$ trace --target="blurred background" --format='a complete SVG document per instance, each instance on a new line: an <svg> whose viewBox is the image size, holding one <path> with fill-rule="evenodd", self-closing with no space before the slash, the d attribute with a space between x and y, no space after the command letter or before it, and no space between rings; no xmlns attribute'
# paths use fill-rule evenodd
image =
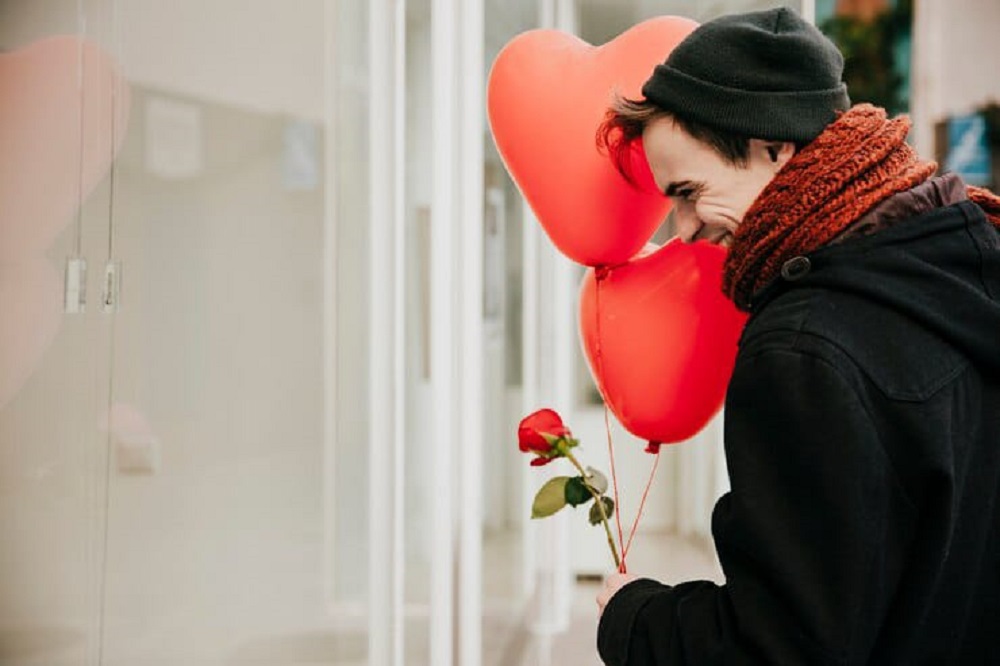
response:
<svg viewBox="0 0 1000 666"><path fill-rule="evenodd" d="M507 40L536 26L563 29L598 45L653 15L674 14L704 21L721 14L775 6L762 1L620 0L0 0L0 664L13 666L390 665L599 664L594 647L596 582L611 568L603 533L567 511L544 521L528 521L533 493L554 470L531 469L516 448L516 423L537 406L556 406L582 441L585 462L608 471L603 408L580 351L574 319L582 270L555 252L506 173L485 124L484 87L491 63ZM788 3L822 27L843 48L851 97L913 116L912 144L973 183L996 186L1000 173L999 3L994 0L805 1ZM718 418L691 442L665 448L629 569L669 581L722 578L711 547L710 510L727 485ZM636 440L612 423L626 529L653 461Z"/></svg>

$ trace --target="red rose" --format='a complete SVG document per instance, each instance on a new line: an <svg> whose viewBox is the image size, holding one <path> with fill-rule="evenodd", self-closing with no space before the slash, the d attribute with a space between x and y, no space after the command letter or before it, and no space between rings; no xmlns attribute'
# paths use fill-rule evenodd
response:
<svg viewBox="0 0 1000 666"><path fill-rule="evenodd" d="M571 432L563 423L561 417L552 409L541 409L526 417L520 423L518 430L519 449L523 452L536 453L540 456L531 461L531 466L538 466L546 464L559 456L557 444L560 439L571 437Z"/></svg>
<svg viewBox="0 0 1000 666"><path fill-rule="evenodd" d="M615 502L604 496L608 480L595 470L583 467L571 451L579 444L558 413L551 409L541 409L526 417L519 423L518 434L519 449L523 452L536 455L530 462L531 466L542 466L560 458L565 459L579 472L579 476L554 476L548 479L538 492L532 504L531 515L533 519L551 516L567 506L577 507L593 501L588 517L591 524L602 524L617 568L624 572L624 560L619 557L607 518L615 508Z"/></svg>

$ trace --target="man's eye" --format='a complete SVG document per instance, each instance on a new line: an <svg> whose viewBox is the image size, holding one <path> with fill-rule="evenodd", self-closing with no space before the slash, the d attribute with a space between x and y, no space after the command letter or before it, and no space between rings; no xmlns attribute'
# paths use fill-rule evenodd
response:
<svg viewBox="0 0 1000 666"><path fill-rule="evenodd" d="M675 197L680 199L689 200L694 194L694 189L684 189L676 192Z"/></svg>

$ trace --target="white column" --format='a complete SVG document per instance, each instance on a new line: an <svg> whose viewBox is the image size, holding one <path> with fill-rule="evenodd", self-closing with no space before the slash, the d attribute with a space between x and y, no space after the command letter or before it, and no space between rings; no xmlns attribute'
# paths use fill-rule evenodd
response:
<svg viewBox="0 0 1000 666"><path fill-rule="evenodd" d="M432 165L431 246L431 389L434 403L432 450L432 484L436 491L437 504L432 514L432 541L437 551L431 563L430 625L430 663L441 666L450 666L454 663L456 554L456 522L454 512L459 465L453 457L457 449L456 430L460 413L457 401L459 395L455 348L460 339L458 332L460 293L458 286L457 254L460 248L457 237L457 151L459 144L455 130L457 120L454 81L458 73L454 46L457 4L454 0L431 0L431 44L433 117L432 130L434 149Z"/></svg>
<svg viewBox="0 0 1000 666"><path fill-rule="evenodd" d="M403 664L404 633L403 612L404 574L403 518L405 409L404 319L404 232L405 96L403 59L405 54L405 0L372 0L369 6L370 109L369 113L370 187L370 244L369 248L370 328L369 486L369 542L370 552L369 663L375 666Z"/></svg>
<svg viewBox="0 0 1000 666"><path fill-rule="evenodd" d="M944 33L942 12L946 10L944 4L937 2L915 2L914 7L914 19L912 28L911 69L911 91L910 114L913 120L912 141L915 149L924 159L933 159L935 146L934 123L945 115L941 101L942 74L954 61L944 60ZM951 6L946 11L955 11Z"/></svg>
<svg viewBox="0 0 1000 666"><path fill-rule="evenodd" d="M725 455L724 444L725 440L724 435L725 411L723 410L716 419L718 424L715 435L715 448L716 452L715 471L715 476L713 484L713 494L715 501L726 493L730 491L731 487Z"/></svg>
<svg viewBox="0 0 1000 666"><path fill-rule="evenodd" d="M538 364L540 340L539 327L539 247L543 241L538 223L526 201L521 198L522 234L522 381L523 385L521 415L527 415L540 405L539 379L540 375ZM523 596L530 597L535 589L535 571L537 556L537 523L526 519L530 514L534 494L537 490L535 478L527 464L520 468L521 507L518 514L523 520L523 531L521 561Z"/></svg>
<svg viewBox="0 0 1000 666"><path fill-rule="evenodd" d="M576 338L565 327L575 325L576 319L572 311L572 296L567 291L566 272L572 270L568 260L558 253L542 231L538 221L526 208L524 217L525 237L524 291L525 344L524 348L525 380L523 415L543 407L555 408L572 425L572 350L568 348ZM569 626L572 585L572 562L570 558L570 511L564 511L543 520L528 522L525 536L526 571L530 577L528 588L532 593L528 624L532 631L539 634L549 634L563 631ZM561 462L544 468L524 467L524 515L529 515L534 494L548 478L568 473Z"/></svg>
<svg viewBox="0 0 1000 666"><path fill-rule="evenodd" d="M484 206L484 118L485 90L483 0L463 0L454 4L456 10L460 7L459 30L452 32L458 42L459 75L454 78L459 117L458 185L458 215L453 226L460 240L460 346L459 396L460 418L455 440L460 468L458 513L459 545L457 629L458 633L458 663L462 666L479 666L482 661L482 588L483 492L484 399L483 250ZM491 405L490 409L502 409L502 405Z"/></svg>
<svg viewBox="0 0 1000 666"><path fill-rule="evenodd" d="M816 18L816 11L815 0L802 0L801 7L801 14L804 19L809 22L815 24Z"/></svg>
<svg viewBox="0 0 1000 666"><path fill-rule="evenodd" d="M437 547L431 570L431 663L437 666L478 666L482 658L482 558L483 334L482 314L484 82L483 49L484 33L482 0L432 0L431 10L433 175L431 237L431 387L435 408L432 444L433 482L437 500L432 519L433 542Z"/></svg>

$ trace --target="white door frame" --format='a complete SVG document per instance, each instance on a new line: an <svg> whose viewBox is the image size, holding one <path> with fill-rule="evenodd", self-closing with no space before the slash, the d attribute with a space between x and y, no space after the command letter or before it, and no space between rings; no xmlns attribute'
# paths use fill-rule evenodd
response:
<svg viewBox="0 0 1000 666"><path fill-rule="evenodd" d="M484 187L485 93L486 70L484 65L485 35L483 0L450 0L449 4L458 12L458 30L453 33L460 66L453 90L459 109L460 144L458 154L459 179L458 216L453 222L453 229L460 229L460 336L462 360L460 367L460 416L453 449L459 460L459 498L458 507L459 547L457 611L458 623L458 664L465 666L480 666L482 658L483 537L484 533L483 452L485 413L484 396L485 330L483 296L485 199Z"/></svg>
<svg viewBox="0 0 1000 666"><path fill-rule="evenodd" d="M431 570L431 664L477 666L482 662L482 550L483 338L484 334L482 296L483 248L484 33L482 0L431 0L431 23L433 174L431 214L431 390L433 398L432 483L437 500L432 518L432 541L436 548Z"/></svg>
<svg viewBox="0 0 1000 666"><path fill-rule="evenodd" d="M482 291L484 34L482 0L431 0L432 131L433 137L430 264L430 378L432 435L426 437L432 472L428 484L434 500L429 527L434 550L430 576L430 662L438 666L481 664L482 548ZM369 587L369 664L403 666L405 658L404 590L405 586L404 487L406 422L405 303L405 234L406 0L372 0L369 5L370 110L369 114L370 168L370 350Z"/></svg>

